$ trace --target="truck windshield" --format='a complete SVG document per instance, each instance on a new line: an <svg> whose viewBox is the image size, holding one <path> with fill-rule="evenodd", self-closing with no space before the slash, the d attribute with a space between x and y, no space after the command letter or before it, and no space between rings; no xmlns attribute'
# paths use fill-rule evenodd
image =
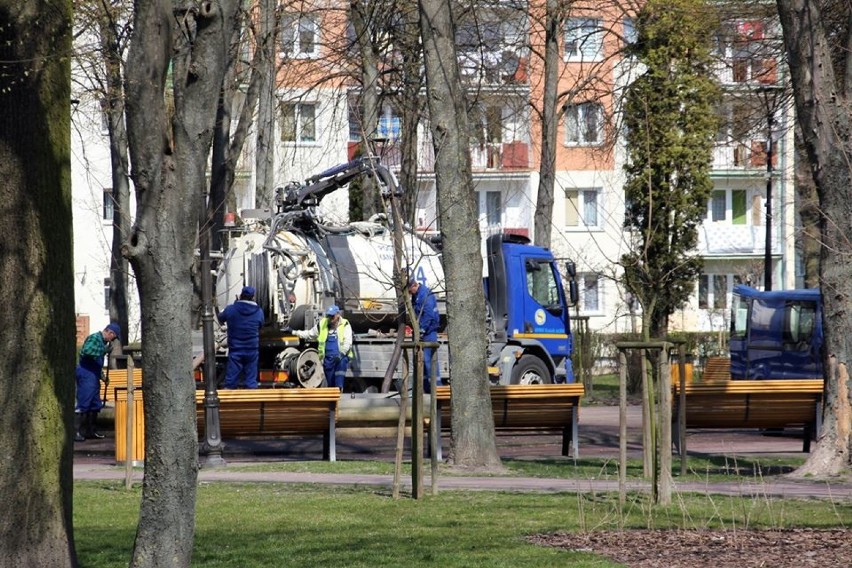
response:
<svg viewBox="0 0 852 568"><path fill-rule="evenodd" d="M747 333L748 317L748 299L734 293L732 301L732 308L733 316L731 322L731 334L732 338L745 338Z"/></svg>
<svg viewBox="0 0 852 568"><path fill-rule="evenodd" d="M547 308L557 308L561 310L561 302L559 294L559 288L550 263L546 262L539 262L529 259L526 263L526 276L528 293L539 304Z"/></svg>

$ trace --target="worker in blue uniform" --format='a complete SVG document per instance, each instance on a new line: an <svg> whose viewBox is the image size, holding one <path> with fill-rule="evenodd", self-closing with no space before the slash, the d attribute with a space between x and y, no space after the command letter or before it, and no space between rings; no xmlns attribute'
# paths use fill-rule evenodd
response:
<svg viewBox="0 0 852 568"><path fill-rule="evenodd" d="M420 334L420 340L426 342L437 342L440 323L440 317L437 306L437 301L433 291L413 278L409 280L408 287L416 319L415 324L419 326ZM432 373L432 367L434 363L437 380L436 385L442 385L438 363L436 347L428 347L423 350L424 366L423 370L424 392L428 394L431 390L430 378Z"/></svg>
<svg viewBox="0 0 852 568"><path fill-rule="evenodd" d="M217 315L219 322L227 325L228 359L224 389L237 389L240 383L240 376L244 375L244 384L246 389L257 389L258 383L259 338L265 319L263 311L254 300L256 292L255 288L251 286L245 286L235 302L227 307Z"/></svg>

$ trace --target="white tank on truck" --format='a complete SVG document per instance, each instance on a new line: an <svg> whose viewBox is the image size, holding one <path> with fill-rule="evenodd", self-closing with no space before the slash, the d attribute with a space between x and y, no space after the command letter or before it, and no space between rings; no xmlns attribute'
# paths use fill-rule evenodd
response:
<svg viewBox="0 0 852 568"><path fill-rule="evenodd" d="M394 234L384 216L340 226L324 222L318 208L321 198L362 175L375 175L385 200L398 197L398 187L391 173L370 156L336 167L276 191L277 212L250 221L230 232L227 249L217 271L216 294L219 310L232 301L245 284L257 288L256 298L267 319L261 334L261 385L283 382L309 388L324 384L322 369L316 348L286 330L311 328L333 303L341 307L356 336L344 391L373 392L387 386L387 370L398 350L399 307L394 284ZM490 275L483 280L488 307L488 372L494 384L522 383L527 384L573 381L571 358L573 344L568 313L569 301L577 301L572 263L566 263L564 271L570 275L568 295L563 288L559 267L549 250L529 244L525 238L497 234L487 239L485 266ZM418 233L404 229L402 266L436 293L440 313L445 314L445 285L439 246ZM446 337L440 333L438 356L442 380L451 379ZM392 374L398 379L402 372L399 364Z"/></svg>

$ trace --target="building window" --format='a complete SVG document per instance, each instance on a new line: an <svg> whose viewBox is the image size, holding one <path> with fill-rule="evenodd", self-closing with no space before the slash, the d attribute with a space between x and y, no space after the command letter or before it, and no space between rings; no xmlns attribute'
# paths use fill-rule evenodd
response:
<svg viewBox="0 0 852 568"><path fill-rule="evenodd" d="M502 193L499 191L479 191L478 209L480 224L486 230L487 234L492 234L502 229Z"/></svg>
<svg viewBox="0 0 852 568"><path fill-rule="evenodd" d="M307 58L319 56L318 26L315 20L307 17L291 14L282 15L280 31L282 54L287 57L296 58Z"/></svg>
<svg viewBox="0 0 852 568"><path fill-rule="evenodd" d="M626 45L630 45L635 44L638 40L638 31L635 24L636 24L635 19L631 17L623 17L623 40Z"/></svg>
<svg viewBox="0 0 852 568"><path fill-rule="evenodd" d="M399 139L401 134L401 117L395 114L390 107L386 106L383 110L382 114L379 118L377 129L377 133L378 138L390 141L395 141Z"/></svg>
<svg viewBox="0 0 852 568"><path fill-rule="evenodd" d="M600 228L600 217L599 213L600 203L600 189L595 188L591 189L571 189L565 191L565 227L592 228Z"/></svg>
<svg viewBox="0 0 852 568"><path fill-rule="evenodd" d="M729 276L725 274L702 274L699 278L698 300L699 308L704 309L722 310L728 308L728 288Z"/></svg>
<svg viewBox="0 0 852 568"><path fill-rule="evenodd" d="M111 222L114 218L114 201L112 193L112 188L104 188L103 193L103 220Z"/></svg>
<svg viewBox="0 0 852 568"><path fill-rule="evenodd" d="M566 61L587 61L600 59L602 52L602 41L603 35L602 31L601 20L592 18L569 18L566 23L564 40Z"/></svg>
<svg viewBox="0 0 852 568"><path fill-rule="evenodd" d="M578 104L572 104L564 106L565 127L566 133L565 140L567 145L592 145L599 144L602 140L603 112L602 107L599 103L587 102Z"/></svg>
<svg viewBox="0 0 852 568"><path fill-rule="evenodd" d="M363 112L363 108L358 105L357 97L349 96L348 115L349 139L350 142L360 142L363 136L362 122Z"/></svg>
<svg viewBox="0 0 852 568"><path fill-rule="evenodd" d="M580 302L583 312L587 313L600 312L602 308L601 303L601 296L600 275L593 273L582 273L577 275L580 293Z"/></svg>
<svg viewBox="0 0 852 568"><path fill-rule="evenodd" d="M305 103L285 103L281 105L281 140L285 142L317 142L316 113L316 105Z"/></svg>
<svg viewBox="0 0 852 568"><path fill-rule="evenodd" d="M110 307L111 291L111 279L107 277L104 281L104 308L106 312L109 312Z"/></svg>
<svg viewBox="0 0 852 568"><path fill-rule="evenodd" d="M732 214L732 224L737 225L745 225L747 222L747 207L746 190L731 190Z"/></svg>
<svg viewBox="0 0 852 568"><path fill-rule="evenodd" d="M734 225L744 225L748 224L748 199L747 190L741 189L735 189L731 190L713 190L709 205L708 218L713 222L724 222L729 220ZM731 216L728 218L728 209L731 209Z"/></svg>

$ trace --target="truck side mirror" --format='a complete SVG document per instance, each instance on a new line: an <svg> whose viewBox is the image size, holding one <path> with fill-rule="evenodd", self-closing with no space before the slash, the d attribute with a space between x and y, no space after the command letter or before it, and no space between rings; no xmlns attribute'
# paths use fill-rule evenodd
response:
<svg viewBox="0 0 852 568"><path fill-rule="evenodd" d="M576 306L579 300L578 287L576 282L572 277L568 283L568 290L569 300L570 306Z"/></svg>
<svg viewBox="0 0 852 568"><path fill-rule="evenodd" d="M565 271L568 278L568 295L569 305L573 306L577 305L579 297L577 284L575 279L576 275L576 264L572 261L567 261L565 265Z"/></svg>
<svg viewBox="0 0 852 568"><path fill-rule="evenodd" d="M565 271L570 280L574 280L576 276L576 264L572 261L567 261L565 267Z"/></svg>

